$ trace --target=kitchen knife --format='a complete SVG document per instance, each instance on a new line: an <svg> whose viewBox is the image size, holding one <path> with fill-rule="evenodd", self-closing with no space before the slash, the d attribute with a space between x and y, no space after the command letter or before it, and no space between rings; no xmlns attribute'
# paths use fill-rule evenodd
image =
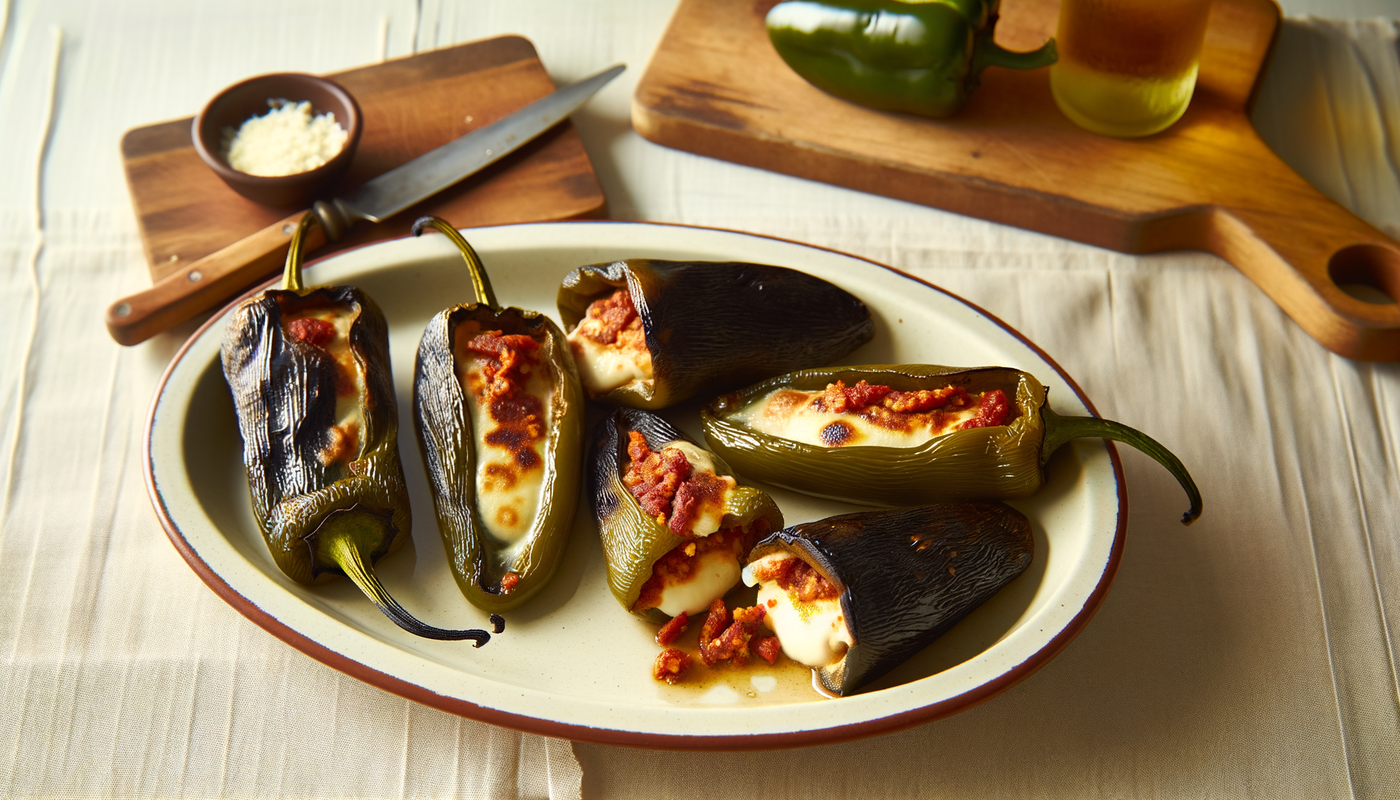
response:
<svg viewBox="0 0 1400 800"><path fill-rule="evenodd" d="M105 322L111 336L120 344L133 345L222 303L263 276L279 270L298 222L306 213L315 213L323 224L312 227L303 245L311 251L329 239L335 241L358 219L377 223L451 186L489 166L558 124L584 104L594 93L624 70L625 65L619 64L539 99L491 124L464 135L364 183L341 197L316 202L310 210L298 212L199 260L155 283L151 288L114 302L106 311Z"/></svg>

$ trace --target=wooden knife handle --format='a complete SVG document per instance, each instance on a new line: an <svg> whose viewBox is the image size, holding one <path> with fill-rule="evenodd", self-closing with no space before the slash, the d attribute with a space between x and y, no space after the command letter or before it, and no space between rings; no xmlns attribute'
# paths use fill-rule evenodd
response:
<svg viewBox="0 0 1400 800"><path fill-rule="evenodd" d="M151 288L117 301L106 310L105 321L111 337L122 345L134 345L227 301L241 291L282 268L292 235L299 221L308 212L302 210L218 251L206 256L157 282ZM317 225L307 232L303 245L308 253L326 242L321 226Z"/></svg>

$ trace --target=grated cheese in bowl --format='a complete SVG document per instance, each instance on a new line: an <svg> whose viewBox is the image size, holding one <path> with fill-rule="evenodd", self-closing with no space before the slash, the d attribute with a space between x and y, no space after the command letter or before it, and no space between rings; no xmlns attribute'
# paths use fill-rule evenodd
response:
<svg viewBox="0 0 1400 800"><path fill-rule="evenodd" d="M229 166L238 171L257 176L283 176L305 172L320 166L334 157L345 146L348 135L331 112L312 116L310 103L282 101L265 115L252 117L244 122L236 132L230 126L223 129L223 155Z"/></svg>

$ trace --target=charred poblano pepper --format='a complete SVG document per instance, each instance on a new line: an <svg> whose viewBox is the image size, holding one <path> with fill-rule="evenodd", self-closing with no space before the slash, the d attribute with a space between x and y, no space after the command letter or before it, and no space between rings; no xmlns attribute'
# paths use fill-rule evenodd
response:
<svg viewBox="0 0 1400 800"><path fill-rule="evenodd" d="M792 269L739 262L684 262L637 259L580 267L566 276L558 295L558 308L588 395L616 405L655 410L673 405L702 392L723 391L788 370L824 365L852 351L872 338L875 329L867 308L857 297L822 279Z"/></svg>
<svg viewBox="0 0 1400 800"><path fill-rule="evenodd" d="M461 251L471 271L477 302L440 311L428 324L418 347L414 385L414 418L447 559L459 588L471 603L490 612L517 608L544 587L560 563L572 524L581 478L584 402L576 369L561 330L542 313L498 306L478 255L452 226L431 216L414 222L414 235L431 225L450 237Z"/></svg>
<svg viewBox="0 0 1400 800"><path fill-rule="evenodd" d="M743 574L746 582L760 587L758 602L768 609L765 618L790 658L813 667L826 690L847 696L896 667L937 638L1024 571L1031 561L1034 549L1031 526L1025 515L999 502L942 504L888 511L847 514L793 526L772 535L755 546Z"/></svg>
<svg viewBox="0 0 1400 800"><path fill-rule="evenodd" d="M865 106L932 117L946 117L956 113L979 83L981 73L988 65L1031 70L1056 62L1056 50L1053 38L1035 52L1015 54L994 44L998 0L788 0L773 7L765 18L768 35L777 52L794 71L822 90Z"/></svg>
<svg viewBox="0 0 1400 800"><path fill-rule="evenodd" d="M1061 417L1047 406L1047 389L1030 373L1002 367L963 369L924 365L882 365L805 370L779 376L717 398L701 411L707 443L743 475L810 494L875 505L906 506L940 501L1019 498L1034 494L1045 481L1044 466L1058 447L1075 438L1098 437L1126 443L1154 458L1174 475L1188 495L1190 507L1181 520L1188 525L1201 514L1201 495L1182 462L1158 442L1126 425L1094 417ZM1004 419L959 424L958 418L940 418L961 427L906 447L890 444L937 423L900 414L921 402L936 416L938 398L996 394L1005 408ZM825 394L839 389L854 393L884 386L894 393L868 404L853 401L849 409L837 409ZM971 416L984 406L973 399L964 405Z"/></svg>
<svg viewBox="0 0 1400 800"><path fill-rule="evenodd" d="M683 610L691 614L705 609L738 582L743 559L754 542L783 526L782 512L764 491L737 483L725 462L695 445L684 433L657 415L625 408L616 410L597 427L590 457L588 489L596 515L612 594L625 609L659 623ZM690 584L693 591L667 596L667 591L683 581L667 579L670 575L711 576L705 583ZM678 476L670 481L673 494L666 498L667 475Z"/></svg>
<svg viewBox="0 0 1400 800"><path fill-rule="evenodd" d="M449 630L429 626L414 618L393 599L375 577L370 565L401 547L410 537L411 512L397 445L397 408L393 389L386 320L376 304L355 286L301 287L301 242L315 215L307 213L293 235L282 290L268 290L240 303L225 330L221 355L224 374L233 395L255 516L276 564L288 577L302 584L322 583L341 573L349 577L392 621L411 633L433 639L471 639L478 647L490 639L485 630Z"/></svg>

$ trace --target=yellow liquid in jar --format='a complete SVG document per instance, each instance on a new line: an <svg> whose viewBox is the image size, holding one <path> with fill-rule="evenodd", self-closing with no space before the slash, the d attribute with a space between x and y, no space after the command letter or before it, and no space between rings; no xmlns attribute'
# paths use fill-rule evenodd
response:
<svg viewBox="0 0 1400 800"><path fill-rule="evenodd" d="M1184 114L1193 93L1199 68L1199 58L1211 0L1062 0L1057 34L1059 61L1050 68L1051 91L1062 112L1079 126L1093 132L1120 137L1146 136L1168 128Z"/></svg>

